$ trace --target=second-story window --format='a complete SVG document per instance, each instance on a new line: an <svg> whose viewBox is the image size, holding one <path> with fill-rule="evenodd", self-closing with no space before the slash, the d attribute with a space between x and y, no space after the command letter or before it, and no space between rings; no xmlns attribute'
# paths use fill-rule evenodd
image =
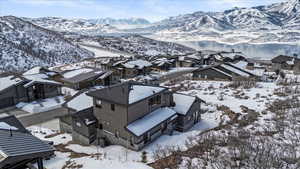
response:
<svg viewBox="0 0 300 169"><path fill-rule="evenodd" d="M155 97L157 98L154 100L156 100L156 104L161 104L161 96L159 95Z"/></svg>
<svg viewBox="0 0 300 169"><path fill-rule="evenodd" d="M114 111L115 111L115 104L111 104L111 110Z"/></svg>
<svg viewBox="0 0 300 169"><path fill-rule="evenodd" d="M150 99L149 100L149 105L152 105L150 106L154 105L161 104L161 95L158 95Z"/></svg>
<svg viewBox="0 0 300 169"><path fill-rule="evenodd" d="M96 100L96 106L100 108L102 108L102 101L100 100Z"/></svg>

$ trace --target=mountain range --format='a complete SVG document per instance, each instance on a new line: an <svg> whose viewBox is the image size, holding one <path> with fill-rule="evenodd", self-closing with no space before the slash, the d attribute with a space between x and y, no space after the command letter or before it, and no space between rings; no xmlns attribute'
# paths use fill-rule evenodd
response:
<svg viewBox="0 0 300 169"><path fill-rule="evenodd" d="M121 19L104 18L92 19L69 19L54 17L32 18L20 18L12 16L6 16L0 17L0 70L22 71L30 68L36 65L45 66L75 62L87 58L94 57L94 53L80 47L72 36L78 36L97 37L96 42L101 48L117 50L139 55L180 54L184 54L193 51L189 48L171 42L177 42L181 44L187 44L191 42L197 42L190 46L202 44L207 46L208 42L217 42L218 46L225 47L222 43L231 44L252 44L285 43L299 44L300 40L300 0L290 0L285 2L270 5L247 8L235 8L221 12L197 12L168 18L159 22L153 23L141 18ZM129 33L142 34L143 36L130 35L124 36L113 36L106 39L105 36L113 34L127 34ZM294 46L287 46L289 47L280 49L281 53L285 53L296 47ZM255 56L257 47L251 50L251 54ZM239 47L239 49L250 50L244 47ZM274 48L268 46L268 52ZM291 52L298 52L300 48ZM169 41L166 43L161 41Z"/></svg>
<svg viewBox="0 0 300 169"><path fill-rule="evenodd" d="M288 0L288 1L265 6L260 6L249 8L235 8L221 12L197 12L169 18L155 23L151 23L147 20L138 18L128 19L113 19L109 18L99 19L70 19L47 17L48 18L26 19L33 23L45 28L62 32L69 32L87 35L121 34L128 33L147 34L152 38L165 41L191 41L210 40L227 43L254 43L277 42L299 42L300 38L300 0Z"/></svg>
<svg viewBox="0 0 300 169"><path fill-rule="evenodd" d="M277 42L299 42L300 38L300 0L288 0L288 1L265 6L261 6L249 8L235 8L221 12L197 12L190 14L182 15L175 17L171 17L154 24L151 26L143 30L138 30L146 32L148 31L154 33L151 37L156 39L172 41L191 41L210 40L227 43L254 43Z"/></svg>

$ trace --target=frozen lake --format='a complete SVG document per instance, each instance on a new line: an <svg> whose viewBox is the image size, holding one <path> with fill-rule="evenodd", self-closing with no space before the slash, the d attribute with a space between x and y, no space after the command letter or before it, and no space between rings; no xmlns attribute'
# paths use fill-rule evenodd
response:
<svg viewBox="0 0 300 169"><path fill-rule="evenodd" d="M282 54L283 55L291 55L296 54L300 55L300 44L292 43L271 43L253 44L245 43L233 44L229 44L221 43L214 41L188 41L182 42L178 41L175 43L178 43L199 50L214 50L231 51L233 48L235 51L239 51L242 52L248 56L252 58L270 59L274 57Z"/></svg>

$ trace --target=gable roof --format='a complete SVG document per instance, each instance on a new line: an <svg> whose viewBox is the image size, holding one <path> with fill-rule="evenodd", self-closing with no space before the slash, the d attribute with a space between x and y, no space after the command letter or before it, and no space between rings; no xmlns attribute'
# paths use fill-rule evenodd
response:
<svg viewBox="0 0 300 169"><path fill-rule="evenodd" d="M146 85L138 83L132 82L126 82L124 83L118 84L94 91L89 92L87 95L101 100L105 100L114 103L124 105L128 105L133 104L151 96L157 93L159 93L168 89L164 87L159 87L151 85Z"/></svg>
<svg viewBox="0 0 300 169"><path fill-rule="evenodd" d="M67 71L61 74L65 78L62 78L63 81L71 83L76 83L90 79L95 79L99 78L101 79L105 78L113 73L110 71L106 71L98 69L90 68L79 68L81 69L70 70L72 71ZM102 76L104 77L101 77Z"/></svg>
<svg viewBox="0 0 300 169"><path fill-rule="evenodd" d="M29 133L28 132L26 129L21 123L15 116L9 116L1 118L0 119L0 130L11 130L9 129L16 131L25 133Z"/></svg>
<svg viewBox="0 0 300 169"><path fill-rule="evenodd" d="M51 80L50 80L48 75L41 73L37 74L27 75L22 76L29 81L29 82L24 85L24 87L29 87L35 84L50 84L58 86L61 86L62 84L58 82Z"/></svg>
<svg viewBox="0 0 300 169"><path fill-rule="evenodd" d="M10 163L8 159L13 159L14 162L17 162L28 159L33 159L39 157L46 157L53 154L54 150L50 145L43 141L30 134L24 127L20 122L20 121L13 116L9 116L9 117L2 118L1 117L0 122L6 126L10 126L8 128L4 129L0 129L0 154L5 157L2 160L0 164L0 168Z"/></svg>
<svg viewBox="0 0 300 169"><path fill-rule="evenodd" d="M80 111L88 108L93 107L93 98L87 95L86 95L88 91L87 90L84 90L80 91L70 98L70 100L64 103L63 106L73 110L76 111Z"/></svg>
<svg viewBox="0 0 300 169"><path fill-rule="evenodd" d="M22 79L19 77L12 75L8 75L10 76L1 77L0 80L0 91L2 91L16 85L23 83L25 83L24 79Z"/></svg>
<svg viewBox="0 0 300 169"><path fill-rule="evenodd" d="M274 63L283 63L288 61L292 61L293 59L293 57L284 55L280 55L276 57L271 60L273 64Z"/></svg>
<svg viewBox="0 0 300 169"><path fill-rule="evenodd" d="M130 61L127 62L122 64L125 68L134 69L132 68L142 69L146 67L148 67L152 66L152 63L149 62L145 60L139 59L138 60L134 60Z"/></svg>
<svg viewBox="0 0 300 169"><path fill-rule="evenodd" d="M14 160L21 161L27 159L31 159L39 157L46 157L53 154L54 153L54 149L48 144L28 133L24 133L20 132L5 130L0 130L0 150L8 159L15 158L17 158ZM8 165L7 164L5 160L0 163L0 168L6 165Z"/></svg>
<svg viewBox="0 0 300 169"><path fill-rule="evenodd" d="M182 115L186 115L187 113L190 109L195 101L196 101L196 97L182 94L178 93L174 93L173 96L175 104L175 107L174 105L173 110L177 112L178 114Z"/></svg>

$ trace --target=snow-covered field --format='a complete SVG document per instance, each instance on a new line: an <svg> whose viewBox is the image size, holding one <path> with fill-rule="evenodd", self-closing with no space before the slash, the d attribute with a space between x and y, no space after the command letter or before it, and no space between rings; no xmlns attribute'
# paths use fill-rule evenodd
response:
<svg viewBox="0 0 300 169"><path fill-rule="evenodd" d="M150 163L154 161L154 155L157 150L173 147L177 147L184 151L186 148L186 142L191 137L197 137L202 132L216 127L227 122L229 118L225 115L223 111L217 109L217 107L224 105L228 107L233 111L237 113L242 113L241 105L247 107L256 111L261 112L266 109L267 103L271 102L279 98L279 97L273 94L278 87L275 83L258 83L256 87L249 89L235 89L227 87L230 82L206 81L185 81L181 82L182 89L178 92L186 93L197 96L204 100L207 104L202 107L208 110L205 114L202 115L202 121L197 124L191 129L185 133L175 132L172 136L164 135L142 150L147 152L147 161ZM96 146L82 146L71 142L71 136L68 134L57 134L57 131L44 128L47 125L43 125L39 126L33 126L28 128L36 136L45 140L54 141L54 145L57 147L64 147L64 149L59 148L56 152L56 157L44 162L47 169L71 168L77 165L77 168L88 169L98 169L101 165L101 169L149 169L150 167L141 162L142 151L138 152L132 151L120 146L115 145L103 148Z"/></svg>

